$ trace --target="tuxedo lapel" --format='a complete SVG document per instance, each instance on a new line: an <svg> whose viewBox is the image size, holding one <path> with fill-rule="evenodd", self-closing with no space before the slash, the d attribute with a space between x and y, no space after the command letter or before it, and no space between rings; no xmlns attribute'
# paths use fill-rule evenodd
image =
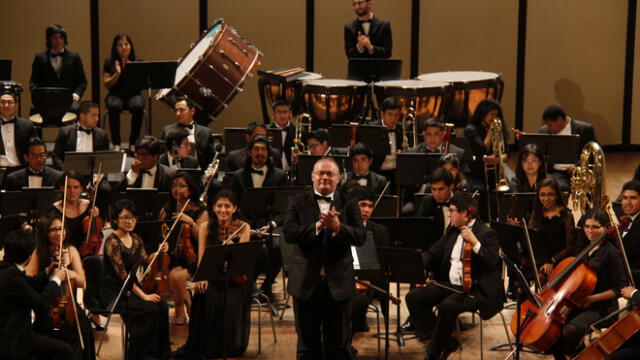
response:
<svg viewBox="0 0 640 360"><path fill-rule="evenodd" d="M67 147L68 151L76 151L77 139L77 125L70 127L70 131L67 138Z"/></svg>
<svg viewBox="0 0 640 360"><path fill-rule="evenodd" d="M247 168L244 168L243 171L242 177L246 188L252 188L254 187L253 180L251 175L251 171ZM265 181L266 183L266 178Z"/></svg>

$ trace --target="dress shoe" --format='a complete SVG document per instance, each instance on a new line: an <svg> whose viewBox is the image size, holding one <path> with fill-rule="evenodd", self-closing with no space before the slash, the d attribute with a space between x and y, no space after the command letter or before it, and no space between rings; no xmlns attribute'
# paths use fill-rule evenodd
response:
<svg viewBox="0 0 640 360"><path fill-rule="evenodd" d="M402 331L405 332L412 332L416 331L415 325L412 321L408 320L401 326Z"/></svg>
<svg viewBox="0 0 640 360"><path fill-rule="evenodd" d="M451 337L447 345L443 351L439 358L441 360L446 360L449 356L452 353L462 348L461 344L460 343L456 338L452 337Z"/></svg>

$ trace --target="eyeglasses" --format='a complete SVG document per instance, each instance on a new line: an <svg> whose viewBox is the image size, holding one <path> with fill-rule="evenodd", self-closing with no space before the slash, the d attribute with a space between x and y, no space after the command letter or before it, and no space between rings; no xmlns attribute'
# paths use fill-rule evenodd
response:
<svg viewBox="0 0 640 360"><path fill-rule="evenodd" d="M53 228L49 228L48 231L50 233L54 232L58 232L62 231L62 227L51 227Z"/></svg>
<svg viewBox="0 0 640 360"><path fill-rule="evenodd" d="M137 220L137 216L119 216L118 219L124 221L128 222L132 222Z"/></svg>
<svg viewBox="0 0 640 360"><path fill-rule="evenodd" d="M47 153L41 153L37 154L29 153L28 156L31 159L35 159L37 158L42 159L46 159L47 157Z"/></svg>
<svg viewBox="0 0 640 360"><path fill-rule="evenodd" d="M0 100L0 104L3 105L14 105L15 103L15 101L7 100L2 100L1 102Z"/></svg>
<svg viewBox="0 0 640 360"><path fill-rule="evenodd" d="M334 177L338 175L334 172L328 171L315 171L314 174L319 177L325 176L330 177Z"/></svg>

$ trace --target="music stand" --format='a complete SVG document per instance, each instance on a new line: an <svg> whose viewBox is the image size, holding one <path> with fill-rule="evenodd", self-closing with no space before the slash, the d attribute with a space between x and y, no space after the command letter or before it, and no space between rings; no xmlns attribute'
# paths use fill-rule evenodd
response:
<svg viewBox="0 0 640 360"><path fill-rule="evenodd" d="M582 149L580 147L580 135L567 135L537 134L539 133L529 134L526 133L521 135L519 143L519 149L528 144L536 144L542 153L547 166L547 171L553 164L574 164L578 162L579 156Z"/></svg>
<svg viewBox="0 0 640 360"><path fill-rule="evenodd" d="M251 241L251 242L229 245L223 245L211 246L206 248L201 262L196 271L194 277L194 282L201 281L208 281L210 287L222 280L223 284L223 307L222 314L226 314L228 291L228 284L230 279L243 276L249 279L252 277L257 259L262 246L264 245L264 241ZM227 360L227 328L226 326L222 336L223 348L223 359Z"/></svg>
<svg viewBox="0 0 640 360"><path fill-rule="evenodd" d="M388 228L391 243L396 247L419 249L423 251L427 250L430 246L440 239L443 234L437 234L432 231L425 231L436 225L434 217L408 217L392 218L372 217L371 220Z"/></svg>
<svg viewBox="0 0 640 360"><path fill-rule="evenodd" d="M441 153L398 153L396 159L396 166L395 181L397 185L410 185L423 184L429 182L431 174L439 167L439 160L442 155Z"/></svg>
<svg viewBox="0 0 640 360"><path fill-rule="evenodd" d="M118 151L98 151L94 152L65 152L64 171L74 171L81 175L91 175L95 174L99 171L104 174L121 173L125 172L126 157L126 153Z"/></svg>
<svg viewBox="0 0 640 360"><path fill-rule="evenodd" d="M399 199L397 195L383 195L380 200L377 206L372 213L372 217L379 217L398 218L398 207Z"/></svg>
<svg viewBox="0 0 640 360"><path fill-rule="evenodd" d="M52 187L43 187L41 188L24 188L20 191L4 191L0 192L0 214L5 216L18 215L26 217L29 219L36 219L48 213L53 203L60 198L60 191L56 190Z"/></svg>
<svg viewBox="0 0 640 360"><path fill-rule="evenodd" d="M5 81L9 81L11 80L12 60L10 59L0 59L0 81L7 80Z"/></svg>
<svg viewBox="0 0 640 360"><path fill-rule="evenodd" d="M245 148L247 143L245 136L245 128L228 127L224 127L224 141L225 151L227 154L232 151L238 149Z"/></svg>
<svg viewBox="0 0 640 360"><path fill-rule="evenodd" d="M375 156L385 156L390 154L388 132L386 127L378 125L366 125L358 124L356 127L356 143L360 143L367 144ZM332 124L328 130L333 147L346 147L350 146L351 124Z"/></svg>
<svg viewBox="0 0 640 360"><path fill-rule="evenodd" d="M72 94L72 90L67 88L53 87L38 87L31 90L32 98L32 104L35 110L41 117L40 127L60 127L64 125L64 119L73 102ZM29 119L38 124L38 118L34 115ZM69 117L69 122L76 117Z"/></svg>
<svg viewBox="0 0 640 360"><path fill-rule="evenodd" d="M158 219L160 210L168 201L170 197L170 194L166 192L160 192L156 189L126 188L125 192L114 194L112 201L114 203L118 200L123 198L128 199L134 202L139 221L154 221Z"/></svg>
<svg viewBox="0 0 640 360"><path fill-rule="evenodd" d="M280 150L281 152L285 150L283 150L283 145L282 130L279 128L268 128L268 138L271 143L271 147Z"/></svg>
<svg viewBox="0 0 640 360"><path fill-rule="evenodd" d="M396 282L396 290L399 297L400 283L418 284L422 284L426 283L426 278L424 264L422 258L422 252L417 249L413 249L389 247L378 247L378 257L380 264L380 268L388 283L392 282ZM390 335L386 330L385 339L385 359L388 358L389 339L389 335L395 336L399 346L404 346L404 333L400 321L400 307L397 305L397 328L395 332ZM385 325L388 330L388 309L385 318Z"/></svg>
<svg viewBox="0 0 640 360"><path fill-rule="evenodd" d="M151 93L153 89L157 89L172 88L175 83L175 77L178 61L139 61L126 64L126 70L123 74L123 88L130 89L148 89L148 116L147 133L151 135L152 123L152 106L151 101L152 97Z"/></svg>
<svg viewBox="0 0 640 360"><path fill-rule="evenodd" d="M392 80L396 80L401 78L402 63L401 59L358 58L357 58L348 58L348 73L347 78L350 80L356 80L363 81L369 84L369 90L367 93L366 102L360 116L362 121L365 121L369 112L371 121L378 120L378 114L373 103L374 96L374 83L379 81Z"/></svg>

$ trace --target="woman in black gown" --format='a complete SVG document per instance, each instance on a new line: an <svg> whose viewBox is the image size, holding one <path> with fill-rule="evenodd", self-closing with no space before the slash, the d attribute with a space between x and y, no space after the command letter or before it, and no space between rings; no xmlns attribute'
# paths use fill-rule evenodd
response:
<svg viewBox="0 0 640 360"><path fill-rule="evenodd" d="M86 235L83 230L83 220L90 215L92 208L89 200L81 198L81 194L86 190L86 184L82 176L73 171L64 173L57 183L57 187L64 193L65 177L67 178L65 218L65 229L68 233L69 243L80 250L82 244L86 239ZM62 216L63 208L63 198L53 203L50 212L57 215ZM99 211L97 207L94 208L94 216L99 216Z"/></svg>
<svg viewBox="0 0 640 360"><path fill-rule="evenodd" d="M36 250L32 259L26 267L26 272L31 275L43 272L50 273L59 261L59 247L62 241L62 263L67 267L69 279L75 283L76 288L83 288L85 284L85 274L78 249L68 243L67 238L63 241L61 215L51 214L41 218L36 228ZM62 324L58 329L54 329L54 325L48 313L36 314L36 320L34 326L35 332L69 343L74 349L74 360L90 360L95 359L95 352L94 337L90 322L80 305L76 306L78 319L83 340L84 351L80 343L78 329L75 322Z"/></svg>
<svg viewBox="0 0 640 360"><path fill-rule="evenodd" d="M120 299L116 309L123 313L123 317L130 335L128 354L131 359L166 359L170 357L168 311L168 306L158 294L144 292L139 285L137 265L147 266L147 256L142 239L136 234L132 232L135 227L137 220L134 203L126 199L121 199L115 203L112 213L112 223L115 231L105 239L104 250L104 274L101 289L101 298L108 303L112 303L123 285L128 273L134 270L133 283L131 290L131 294ZM166 243L159 250L166 253L168 247Z"/></svg>
<svg viewBox="0 0 640 360"><path fill-rule="evenodd" d="M226 310L223 312L223 291L220 285L203 281L195 283L195 294L192 301L191 313L189 325L189 334L185 345L172 354L173 358L188 359L199 359L218 358L223 356L224 348L223 337L226 337L226 355L232 357L240 356L245 352L248 345L250 326L250 314L251 294L254 287L253 279L247 279L243 282L229 282ZM243 242L248 242L250 237L250 229L247 223L239 219L238 214L237 201L233 193L226 191L221 191L209 203L209 221L200 227L198 261L201 261L206 247L224 244Z"/></svg>

